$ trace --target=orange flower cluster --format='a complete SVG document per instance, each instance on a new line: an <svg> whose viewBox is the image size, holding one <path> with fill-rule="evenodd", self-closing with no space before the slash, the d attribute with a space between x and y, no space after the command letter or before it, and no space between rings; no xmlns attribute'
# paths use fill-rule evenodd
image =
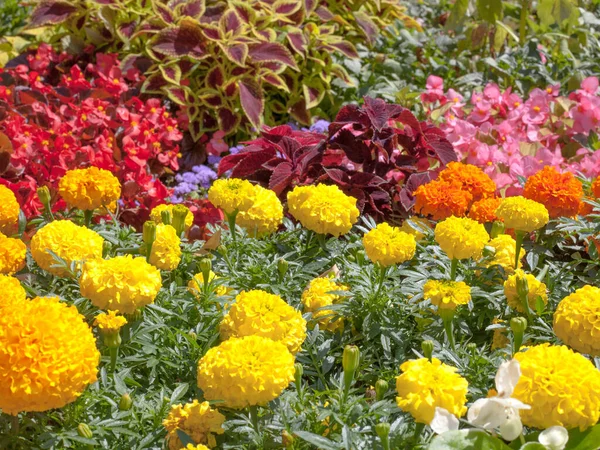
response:
<svg viewBox="0 0 600 450"><path fill-rule="evenodd" d="M482 224L489 223L496 221L501 221L501 219L497 217L496 212L497 208L500 206L501 198L491 197L474 202L468 214L469 218L473 219Z"/></svg>
<svg viewBox="0 0 600 450"><path fill-rule="evenodd" d="M596 178L591 187L592 193L593 194L595 198L600 199L600 177Z"/></svg>
<svg viewBox="0 0 600 450"><path fill-rule="evenodd" d="M583 188L582 183L570 172L560 173L552 166L547 166L534 175L528 178L524 188L523 196L542 204L547 208L551 218L564 217L573 217L578 213L583 195Z"/></svg>
<svg viewBox="0 0 600 450"><path fill-rule="evenodd" d="M493 197L496 190L496 186L493 180L479 168L475 166L458 162L451 162L440 173L438 179L418 187L414 193L416 202L415 207L416 212L428 216L436 220L442 220L451 216L464 217L475 202ZM487 205L485 209L491 209L491 205Z"/></svg>

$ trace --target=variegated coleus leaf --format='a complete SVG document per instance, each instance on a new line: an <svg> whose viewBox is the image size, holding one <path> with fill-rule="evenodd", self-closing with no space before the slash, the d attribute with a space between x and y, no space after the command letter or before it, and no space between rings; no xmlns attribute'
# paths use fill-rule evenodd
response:
<svg viewBox="0 0 600 450"><path fill-rule="evenodd" d="M33 11L29 23L29 27L37 27L45 25L62 23L76 14L76 13L84 11L83 6L80 2L76 1L50 0L42 0Z"/></svg>

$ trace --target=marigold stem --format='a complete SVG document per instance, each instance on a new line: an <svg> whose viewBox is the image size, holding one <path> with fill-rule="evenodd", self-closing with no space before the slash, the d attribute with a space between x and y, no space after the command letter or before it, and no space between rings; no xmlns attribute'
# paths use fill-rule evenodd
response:
<svg viewBox="0 0 600 450"><path fill-rule="evenodd" d="M520 253L522 246L524 238L524 232L516 230L515 233L516 248L514 269L517 270L518 268L520 257Z"/></svg>
<svg viewBox="0 0 600 450"><path fill-rule="evenodd" d="M258 433L259 429L259 425L258 408L256 405L253 405L249 407L250 417L251 421L256 432Z"/></svg>
<svg viewBox="0 0 600 450"><path fill-rule="evenodd" d="M109 350L111 360L110 365L110 372L114 372L116 368L117 359L118 357L118 353L119 347L110 347Z"/></svg>
<svg viewBox="0 0 600 450"><path fill-rule="evenodd" d="M84 222L86 227L89 228L91 227L91 223L93 215L93 210L84 210Z"/></svg>
<svg viewBox="0 0 600 450"><path fill-rule="evenodd" d="M18 415L13 415L15 416L11 416L11 430L12 434L17 435L19 434L20 426L19 418Z"/></svg>
<svg viewBox="0 0 600 450"><path fill-rule="evenodd" d="M455 350L455 341L453 333L453 319L452 315L450 315L442 314L442 318L445 331L449 344L452 350Z"/></svg>
<svg viewBox="0 0 600 450"><path fill-rule="evenodd" d="M458 266L458 259L454 258L453 258L451 262L451 271L450 276L451 280L455 280Z"/></svg>
<svg viewBox="0 0 600 450"><path fill-rule="evenodd" d="M227 218L228 224L232 238L232 239L235 243L237 237L236 232L236 219L238 212L238 210L236 210L230 214L226 214Z"/></svg>

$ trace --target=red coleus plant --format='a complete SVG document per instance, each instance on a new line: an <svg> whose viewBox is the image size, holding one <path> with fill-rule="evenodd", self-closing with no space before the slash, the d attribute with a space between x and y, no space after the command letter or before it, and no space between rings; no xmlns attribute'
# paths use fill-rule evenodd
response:
<svg viewBox="0 0 600 450"><path fill-rule="evenodd" d="M23 210L28 217L40 213L42 207L36 196L36 188L46 185L54 192L58 181L67 170L91 165L112 171L118 176L123 186L122 204L123 218L135 219L135 225L144 220L147 210L164 201L170 193L160 180L161 175L178 169L179 144L182 138L176 119L165 107L160 99L150 98L143 100L135 96L145 77L134 66L123 72L116 57L112 55L97 54L95 64L89 64L82 60L75 61L65 55L59 55L46 45L41 45L37 51L19 60L0 73L0 146L3 156L0 160L0 182L9 186L20 197ZM57 209L63 206L58 199Z"/></svg>
<svg viewBox="0 0 600 450"><path fill-rule="evenodd" d="M330 124L327 136L320 134L293 130L288 126L281 126L265 130L259 139L250 142L242 152L224 157L219 166L219 175L231 169L231 176L253 180L267 186L283 197L294 186L323 182L336 184L348 194L358 198L360 209L366 213L380 218L394 214L404 215L412 208L414 201L412 194L418 186L434 178L433 170L457 160L457 155L441 130L427 122L421 122L408 110L399 105L389 104L382 100L365 97L363 106L349 105L341 109L334 122Z"/></svg>

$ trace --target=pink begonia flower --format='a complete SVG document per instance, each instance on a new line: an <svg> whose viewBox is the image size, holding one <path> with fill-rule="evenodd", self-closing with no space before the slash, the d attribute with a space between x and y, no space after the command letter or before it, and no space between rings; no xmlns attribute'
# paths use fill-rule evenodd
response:
<svg viewBox="0 0 600 450"><path fill-rule="evenodd" d="M488 101L482 100L475 104L475 107L469 116L469 120L477 123L481 123L488 120L490 117L491 104Z"/></svg>
<svg viewBox="0 0 600 450"><path fill-rule="evenodd" d="M541 44L538 44L537 48L542 64L546 64L547 60L545 54L541 51L545 49L544 48Z"/></svg>
<svg viewBox="0 0 600 450"><path fill-rule="evenodd" d="M512 92L510 87L501 95L502 103L509 110L515 109L522 105L523 102L520 96Z"/></svg>
<svg viewBox="0 0 600 450"><path fill-rule="evenodd" d="M549 108L544 92L538 89L534 89L525 105L525 111L522 117L523 122L526 124L534 124L538 125L544 123L548 118Z"/></svg>
<svg viewBox="0 0 600 450"><path fill-rule="evenodd" d="M580 133L587 133L594 128L598 127L600 123L600 105L598 105L591 99L586 97L582 97L578 105L570 110L570 115L574 122L573 127L574 131Z"/></svg>
<svg viewBox="0 0 600 450"><path fill-rule="evenodd" d="M229 150L229 146L227 144L224 140L225 133L221 129L220 131L215 132L212 137L210 141L207 145L207 152L211 155L215 156L219 156Z"/></svg>
<svg viewBox="0 0 600 450"><path fill-rule="evenodd" d="M489 83L484 89L483 93L485 98L493 103L497 103L500 99L501 97L501 93L499 87L494 83Z"/></svg>
<svg viewBox="0 0 600 450"><path fill-rule="evenodd" d="M421 94L421 98L423 102L428 103L433 103L439 100L445 100L443 88L443 79L434 75L430 75L427 79L426 86L427 91Z"/></svg>
<svg viewBox="0 0 600 450"><path fill-rule="evenodd" d="M599 85L599 81L597 77L589 77L585 79L584 79L581 84L581 89L585 91L590 94L595 95L598 89Z"/></svg>
<svg viewBox="0 0 600 450"><path fill-rule="evenodd" d="M565 161L559 148L557 148L553 151L545 147L541 147L536 153L535 158L539 164L541 164L540 170L545 166L552 166L556 168L560 171L560 167L564 164Z"/></svg>
<svg viewBox="0 0 600 450"><path fill-rule="evenodd" d="M456 119L455 125L451 131L446 130L447 132L447 139L453 144L455 148L459 148L470 143L475 137L477 129L473 124L471 124L464 120Z"/></svg>
<svg viewBox="0 0 600 450"><path fill-rule="evenodd" d="M463 117L463 109L462 109L465 105L463 96L457 92L452 89L449 89L446 94L446 98L448 102L452 104L450 109L456 116Z"/></svg>
<svg viewBox="0 0 600 450"><path fill-rule="evenodd" d="M507 173L503 173L497 172L495 174L491 174L490 176L496 184L499 190L504 188L509 185L515 183L517 180Z"/></svg>
<svg viewBox="0 0 600 450"><path fill-rule="evenodd" d="M559 95L560 87L560 83L556 83L558 84L548 86L545 90L545 91L549 96L556 97Z"/></svg>

